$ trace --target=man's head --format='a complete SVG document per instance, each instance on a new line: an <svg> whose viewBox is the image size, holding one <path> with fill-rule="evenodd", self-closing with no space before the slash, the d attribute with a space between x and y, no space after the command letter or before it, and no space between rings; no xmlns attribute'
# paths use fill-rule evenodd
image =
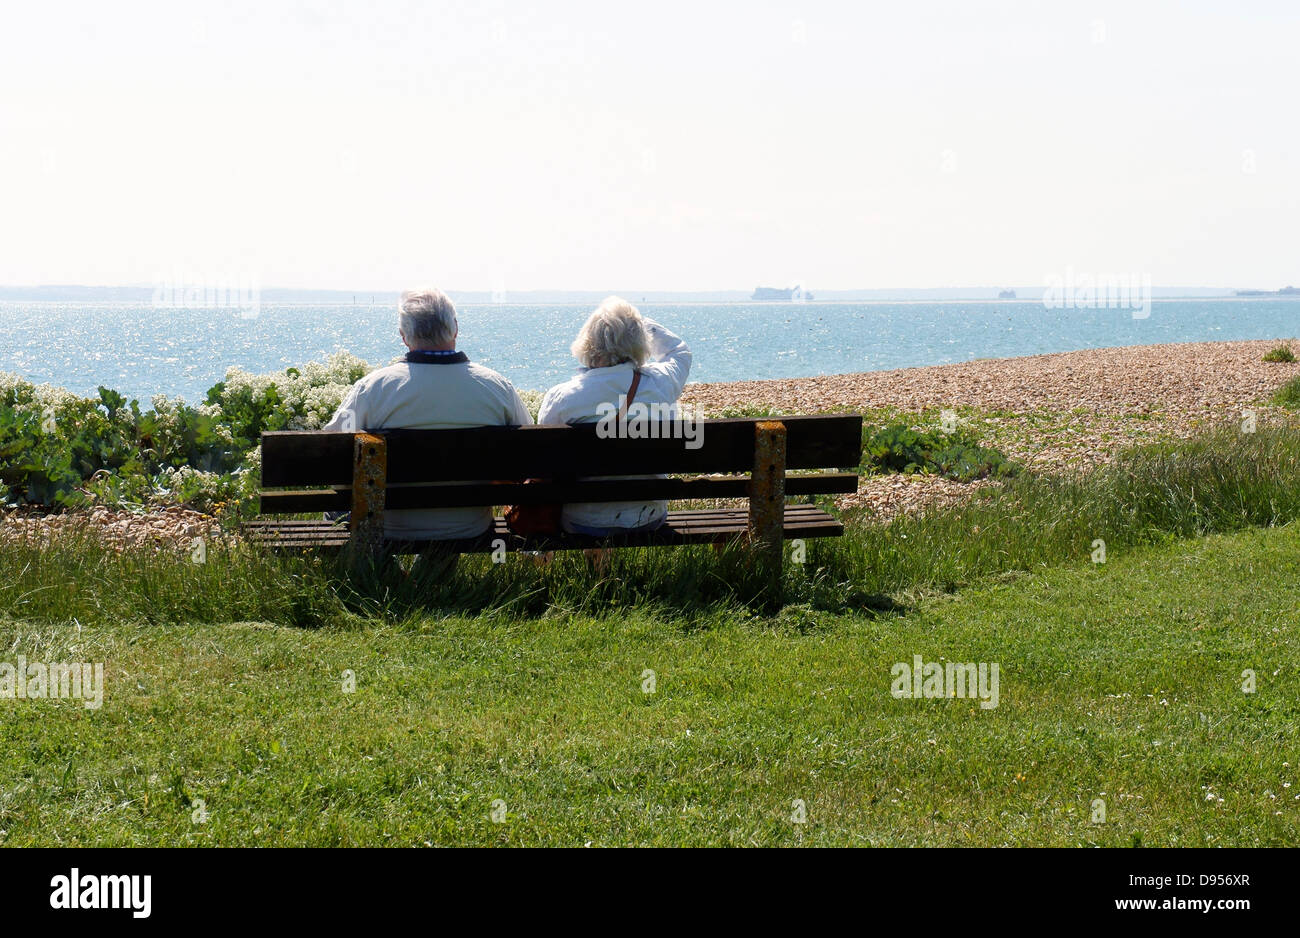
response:
<svg viewBox="0 0 1300 938"><path fill-rule="evenodd" d="M590 368L607 367L630 361L639 368L649 356L648 342L642 317L636 308L619 297L612 296L605 299L587 320L571 347L571 352L583 366Z"/></svg>
<svg viewBox="0 0 1300 938"><path fill-rule="evenodd" d="M437 288L429 288L403 292L399 302L399 331L404 342L411 350L454 350L458 331L458 325L455 309L449 298Z"/></svg>

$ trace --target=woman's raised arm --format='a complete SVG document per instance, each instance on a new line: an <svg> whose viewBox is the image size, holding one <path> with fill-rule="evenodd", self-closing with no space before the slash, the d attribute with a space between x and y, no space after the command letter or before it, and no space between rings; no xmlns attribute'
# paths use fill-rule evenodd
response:
<svg viewBox="0 0 1300 938"><path fill-rule="evenodd" d="M642 367L643 371L651 372L669 382L673 389L672 397L674 401L680 396L688 378L692 361L692 353L684 341L660 324L646 317L644 323L649 342L650 357Z"/></svg>

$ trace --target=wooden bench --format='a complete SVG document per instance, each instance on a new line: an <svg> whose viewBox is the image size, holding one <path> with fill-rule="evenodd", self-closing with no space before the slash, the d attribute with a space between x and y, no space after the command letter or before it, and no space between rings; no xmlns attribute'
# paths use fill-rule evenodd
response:
<svg viewBox="0 0 1300 938"><path fill-rule="evenodd" d="M856 472L787 473L791 471L859 466L862 419L859 414L700 421L697 448L688 448L680 428L669 422L648 426L649 439L601 438L595 424L560 427L494 427L442 430L389 430L366 433L285 431L262 434L262 515L351 510L348 526L321 520L255 520L245 525L246 536L274 550L353 550L369 556L418 552L435 544L450 552L471 553L505 550L566 550L599 546L656 546L728 542L742 537L762 546L779 571L783 539L840 536L841 522L812 504L785 504L786 497L856 492ZM563 534L523 538L511 532L500 518L484 536L470 540L433 542L387 539L383 532L383 510L666 499L670 501L747 498L749 507L670 511L666 523L656 531L610 539ZM581 477L648 474L707 476L687 478L577 480ZM554 481L523 484L528 477Z"/></svg>

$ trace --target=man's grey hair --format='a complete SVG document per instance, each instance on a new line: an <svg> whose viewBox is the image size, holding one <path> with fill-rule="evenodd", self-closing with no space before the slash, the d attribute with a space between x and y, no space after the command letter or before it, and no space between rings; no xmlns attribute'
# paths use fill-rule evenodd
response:
<svg viewBox="0 0 1300 938"><path fill-rule="evenodd" d="M617 296L610 296L601 303L584 324L571 347L571 352L583 366L590 368L606 367L630 361L639 368L649 356L648 340L642 316L634 306Z"/></svg>
<svg viewBox="0 0 1300 938"><path fill-rule="evenodd" d="M457 332L456 311L450 299L440 290L433 287L402 292L399 304L399 321L401 330L408 344L415 348L431 348L448 345L454 342Z"/></svg>

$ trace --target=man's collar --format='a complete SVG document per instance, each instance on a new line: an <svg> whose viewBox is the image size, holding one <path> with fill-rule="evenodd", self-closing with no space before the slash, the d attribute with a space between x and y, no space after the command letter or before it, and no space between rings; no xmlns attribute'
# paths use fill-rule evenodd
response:
<svg viewBox="0 0 1300 938"><path fill-rule="evenodd" d="M469 361L468 357L464 352L453 350L407 350L404 360L409 363L438 364L454 364L465 363Z"/></svg>

